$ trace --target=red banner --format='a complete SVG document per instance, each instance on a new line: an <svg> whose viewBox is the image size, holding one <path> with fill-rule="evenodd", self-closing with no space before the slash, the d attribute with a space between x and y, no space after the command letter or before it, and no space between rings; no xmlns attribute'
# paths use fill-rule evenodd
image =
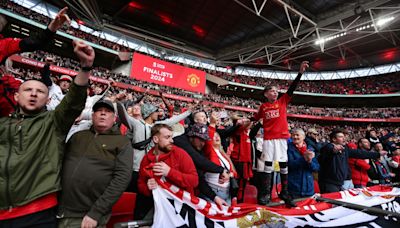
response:
<svg viewBox="0 0 400 228"><path fill-rule="evenodd" d="M15 54L10 57L11 60L15 62L31 66L38 68L43 68L45 64L46 63L42 62L32 59L23 57L19 55ZM72 76L76 76L79 72L70 69L53 65L50 65L50 71L58 73ZM104 79L97 77L95 77L91 75L90 80L101 83L106 84L110 82L106 79Z"/></svg>
<svg viewBox="0 0 400 228"><path fill-rule="evenodd" d="M162 85L173 87L195 92L205 93L206 73L202 71L182 66L164 61L144 55L136 53L134 53L133 60L130 77L140 80Z"/></svg>
<svg viewBox="0 0 400 228"><path fill-rule="evenodd" d="M384 119L366 118L355 118L333 117L320 116L297 114L292 114L288 114L288 118L294 118L309 119L331 121L336 121L359 122L385 122L398 123L400 122L400 118L388 118ZM36 60L22 57L18 55L14 55L10 58L16 62L40 68L43 68L44 63ZM209 104L214 107L218 107L232 110L248 112L257 112L257 110L249 108L237 106L233 106L220 103L212 102L205 101L206 104ZM74 76L79 72L65 68L51 65L49 70L62 74L66 74ZM114 86L125 89L131 89L138 92L144 92L147 90L141 87L123 83L116 82ZM181 100L181 101L190 102L194 101L195 99L177 95L172 94L164 93L164 96L170 99ZM110 81L98 77L90 76L90 80L101 83L107 84ZM147 92L151 94L157 96L159 92L152 90ZM205 83L205 73L204 75L204 85Z"/></svg>
<svg viewBox="0 0 400 228"><path fill-rule="evenodd" d="M13 61L36 67L41 68L45 65L45 63L33 59L21 57L20 55L14 55L10 57L12 61ZM51 71L59 73L73 76L77 75L78 72L65 68L53 65L51 65L50 68Z"/></svg>

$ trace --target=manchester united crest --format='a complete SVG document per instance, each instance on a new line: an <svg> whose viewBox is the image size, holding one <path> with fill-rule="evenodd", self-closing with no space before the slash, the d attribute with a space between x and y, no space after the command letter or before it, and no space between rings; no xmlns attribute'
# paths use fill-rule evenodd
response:
<svg viewBox="0 0 400 228"><path fill-rule="evenodd" d="M187 76L187 80L188 84L192 87L197 87L199 85L200 81L200 77L195 74L191 74Z"/></svg>

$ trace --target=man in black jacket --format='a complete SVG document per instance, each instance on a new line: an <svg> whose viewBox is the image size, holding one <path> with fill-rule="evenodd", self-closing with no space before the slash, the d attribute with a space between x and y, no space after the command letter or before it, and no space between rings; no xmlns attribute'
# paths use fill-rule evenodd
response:
<svg viewBox="0 0 400 228"><path fill-rule="evenodd" d="M363 159L371 159L378 158L382 155L384 155L388 152L383 151L379 153L375 152L368 152L361 150L355 150L345 147L345 140L344 131L340 129L335 129L331 132L330 137L331 143L327 144L321 149L321 153L318 160L320 164L319 179L319 186L322 194L323 193L337 192L342 190L341 186L348 176L349 168L348 159L349 157Z"/></svg>
<svg viewBox="0 0 400 228"><path fill-rule="evenodd" d="M214 200L215 203L220 206L224 205L227 206L229 205L219 197L214 192L205 181L204 176L204 172L216 173L220 173L220 181L224 182L229 180L229 175L226 170L222 167L217 165L202 155L202 151L205 144L205 141L209 140L208 131L207 125L199 123L194 123L190 128L185 134L178 136L174 138L174 144L179 147L185 150L192 158L198 172L199 176L199 185L198 185L200 192L209 198Z"/></svg>

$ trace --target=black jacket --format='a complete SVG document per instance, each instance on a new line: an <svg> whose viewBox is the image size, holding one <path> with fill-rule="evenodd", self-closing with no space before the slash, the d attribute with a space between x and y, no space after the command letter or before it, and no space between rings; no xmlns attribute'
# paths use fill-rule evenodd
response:
<svg viewBox="0 0 400 228"><path fill-rule="evenodd" d="M220 136L221 138L221 144L225 152L226 150L227 152L227 148L228 148L230 143L228 139L231 137L240 126L241 125L233 125L235 126L231 126L224 129L220 129L216 128L216 130Z"/></svg>
<svg viewBox="0 0 400 228"><path fill-rule="evenodd" d="M319 177L319 182L332 184L342 186L345 179L347 179L349 175L349 171L348 158L370 159L379 158L380 154L376 152L369 152L362 150L356 150L345 148L341 153L333 151L334 145L330 143L321 148L321 152L319 158L318 158L320 166Z"/></svg>
<svg viewBox="0 0 400 228"><path fill-rule="evenodd" d="M316 159L317 157L318 159L318 157L320 153L320 151L323 145L315 140L315 139L308 136L306 136L305 141L306 144L313 149L314 149Z"/></svg>
<svg viewBox="0 0 400 228"><path fill-rule="evenodd" d="M262 125L259 121L257 124L253 126L249 133L249 135L251 142L251 154L253 167L252 168L256 170L257 168L257 158L260 158L262 153L262 151L257 150L257 141L256 137L259 130L262 126Z"/></svg>
<svg viewBox="0 0 400 228"><path fill-rule="evenodd" d="M196 167L199 177L199 183L198 187L201 193L209 198L213 200L216 196L215 192L211 189L205 180L204 176L204 172L218 173L222 173L225 169L223 167L219 166L212 162L204 156L191 145L189 138L186 134L184 134L173 138L174 142L176 146L180 147L188 153L192 159Z"/></svg>

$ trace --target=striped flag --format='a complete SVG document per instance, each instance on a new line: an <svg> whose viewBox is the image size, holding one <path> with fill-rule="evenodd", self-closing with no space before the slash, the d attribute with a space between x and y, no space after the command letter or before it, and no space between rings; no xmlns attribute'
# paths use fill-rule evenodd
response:
<svg viewBox="0 0 400 228"><path fill-rule="evenodd" d="M371 227L375 228L382 227L399 227L400 219L393 216L381 216L333 205L325 202L317 202L314 198L310 198L297 203L298 207L294 208L274 207L266 207L250 204L242 204L229 207L218 208L215 204L206 201L180 189L172 184L160 181L157 189L153 190L153 194L155 205L155 212L153 224L153 228L178 227L213 227L217 228L240 227L352 227ZM384 210L400 213L400 189L390 187L377 186L369 188L349 190L335 193L323 194L322 197L365 206L368 207L375 207Z"/></svg>

